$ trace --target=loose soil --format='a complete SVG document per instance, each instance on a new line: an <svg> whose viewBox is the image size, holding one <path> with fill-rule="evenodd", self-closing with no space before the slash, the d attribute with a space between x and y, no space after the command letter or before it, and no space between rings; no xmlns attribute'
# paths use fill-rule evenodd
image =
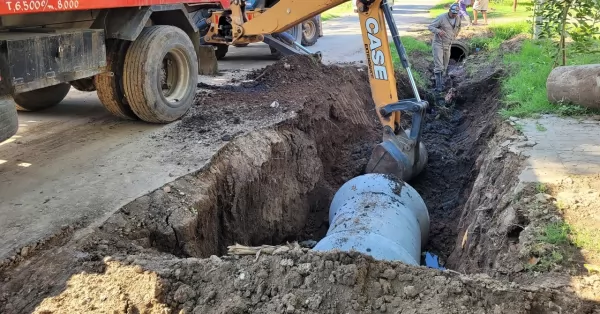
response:
<svg viewBox="0 0 600 314"><path fill-rule="evenodd" d="M522 230L513 226L526 220L519 215L509 216L521 157L507 146L498 145L513 136L518 143L518 134L503 125L494 117L498 104L498 80L506 73L497 69L473 81L460 74L452 104L444 108L433 104L427 115L423 138L429 152L429 163L422 175L410 183L423 197L431 214L431 230L428 250L439 254L446 267L468 274L377 261L357 253L317 253L298 246L292 241L319 240L326 233L328 204L339 185L363 172L371 150L381 139L381 130L375 113L365 68L326 66L304 57L286 59L253 74L233 86L201 85L197 106L185 117L170 136L174 142L183 137L198 139L198 145L227 142L204 169L183 177L128 204L101 226L64 245L25 254L28 258L5 267L0 274L0 313L319 313L593 313L595 304L578 298L569 287L537 282L520 285L505 281L495 272L503 266L490 263L509 253L510 243ZM250 256L224 256L229 245L277 245L288 242L294 243ZM404 76L398 76L400 98L412 98ZM232 128L217 133L210 126L224 123Z"/></svg>

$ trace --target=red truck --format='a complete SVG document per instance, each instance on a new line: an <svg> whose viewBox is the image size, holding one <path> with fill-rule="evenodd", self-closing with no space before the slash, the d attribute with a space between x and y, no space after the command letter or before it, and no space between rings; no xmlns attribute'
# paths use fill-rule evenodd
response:
<svg viewBox="0 0 600 314"><path fill-rule="evenodd" d="M230 4L230 0L0 0L0 142L15 134L18 125L16 109L30 111L40 110L54 106L62 101L71 87L84 91L96 91L100 100L107 110L118 117L155 123L168 123L178 119L186 113L192 105L196 90L197 76L203 63L212 64L215 57L215 44L203 42L206 30L197 28L201 21L210 17L213 11L226 11Z"/></svg>

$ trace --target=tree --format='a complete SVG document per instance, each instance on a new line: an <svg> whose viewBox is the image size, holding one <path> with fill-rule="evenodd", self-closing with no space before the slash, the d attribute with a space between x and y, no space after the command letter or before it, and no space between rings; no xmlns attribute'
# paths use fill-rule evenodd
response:
<svg viewBox="0 0 600 314"><path fill-rule="evenodd" d="M544 0L539 7L539 12L535 13L542 18L542 29L540 37L552 39L558 38L555 65L559 64L558 60L560 59L560 65L567 65L567 57L566 40L570 37L573 41L573 47L575 52L589 52L594 50L600 40L600 0Z"/></svg>

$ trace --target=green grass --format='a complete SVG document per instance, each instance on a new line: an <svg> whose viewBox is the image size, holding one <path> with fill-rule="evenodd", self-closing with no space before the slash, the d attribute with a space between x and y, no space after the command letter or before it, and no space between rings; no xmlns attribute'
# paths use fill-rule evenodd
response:
<svg viewBox="0 0 600 314"><path fill-rule="evenodd" d="M549 41L540 41L526 40L523 44L520 52L504 55L504 63L512 70L511 74L503 83L504 99L507 106L499 112L504 116L528 117L551 113L567 116L580 115L592 112L588 109L570 105L562 105L552 104L547 100L546 81L548 76L551 71L554 59L552 55L556 50ZM578 54L570 53L568 59L569 65L573 65L597 63L600 58L600 53L592 54Z"/></svg>
<svg viewBox="0 0 600 314"><path fill-rule="evenodd" d="M488 23L494 23L494 19L503 18L512 18L521 20L530 16L532 6L533 8L533 1L522 1L520 0L516 12L514 12L512 7L514 1L510 0L499 0L495 1L493 0L489 2L488 11ZM450 0L442 0L444 1L435 6L430 11L430 16L434 18L448 11L448 7L456 1ZM471 0L471 5L467 7L467 12L473 20L473 10L472 5L475 0ZM483 18L481 13L479 12L478 23L480 18L483 23Z"/></svg>
<svg viewBox="0 0 600 314"><path fill-rule="evenodd" d="M404 47L406 51L409 56L414 52L421 52L431 54L431 46L424 42L409 36L401 36L401 40ZM394 64L396 69L400 69L404 70L400 61L400 59L395 46L392 41L390 44L390 48L392 56L392 60ZM412 72L416 83L419 87L424 88L428 85L422 75L418 72L413 70ZM409 59L410 62L410 56Z"/></svg>
<svg viewBox="0 0 600 314"><path fill-rule="evenodd" d="M574 246L579 249L583 249L593 254L600 254L600 236L597 231L567 223L563 221L548 224L544 227L542 232L538 238L538 243L543 244L549 244L553 246L552 252L546 252L540 256L541 261L549 264L552 263L557 263L561 261L563 255L568 255L567 251L564 246ZM561 259L555 259L558 255L554 256L555 253L560 255Z"/></svg>
<svg viewBox="0 0 600 314"><path fill-rule="evenodd" d="M592 252L596 254L600 254L600 236L596 230L592 230L585 228L572 228L571 236L572 238L572 243L579 248L582 248L588 251Z"/></svg>
<svg viewBox="0 0 600 314"><path fill-rule="evenodd" d="M542 183L538 183L536 186L536 192L539 193L547 193L548 191L548 189L546 185Z"/></svg>
<svg viewBox="0 0 600 314"><path fill-rule="evenodd" d="M569 225L563 222L557 222L549 224L545 227L543 233L540 238L540 241L551 244L569 244L569 234L571 229Z"/></svg>
<svg viewBox="0 0 600 314"><path fill-rule="evenodd" d="M352 2L346 2L344 3L339 5L331 9L326 11L321 14L321 20L322 22L335 18L353 13Z"/></svg>
<svg viewBox="0 0 600 314"><path fill-rule="evenodd" d="M484 36L472 38L469 42L472 48L479 48L487 50L493 50L498 49L503 42L514 37L515 36L521 34L529 34L531 31L531 25L523 20L519 22L512 22L503 24L493 25L488 28L492 33L492 37L484 37Z"/></svg>

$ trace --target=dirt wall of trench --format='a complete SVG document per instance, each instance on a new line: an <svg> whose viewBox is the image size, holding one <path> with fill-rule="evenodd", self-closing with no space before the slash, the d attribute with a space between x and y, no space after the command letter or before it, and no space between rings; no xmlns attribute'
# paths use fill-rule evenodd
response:
<svg viewBox="0 0 600 314"><path fill-rule="evenodd" d="M318 239L325 235L329 202L336 189L347 180L362 172L372 147L381 139L366 72L350 67L324 67L307 59L301 58L275 64L265 70L267 74L250 86L217 90L211 101L240 106L254 95L248 91L260 90L261 107L273 100L293 113L291 118L267 128L256 130L234 139L213 157L209 166L197 173L189 175L126 206L102 228L108 233L125 230L128 238L141 244L179 255L203 257L226 254L226 246L234 243L247 244L278 244L286 241ZM183 121L183 125L197 123L193 116Z"/></svg>

